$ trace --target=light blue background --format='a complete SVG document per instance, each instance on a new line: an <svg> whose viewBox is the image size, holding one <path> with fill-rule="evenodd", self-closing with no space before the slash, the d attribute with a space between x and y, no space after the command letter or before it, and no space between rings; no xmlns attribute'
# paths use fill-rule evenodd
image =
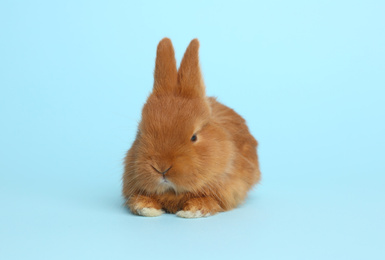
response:
<svg viewBox="0 0 385 260"><path fill-rule="evenodd" d="M256 2L193 1L189 2L111 1L12 1L2 0L0 4L0 213L0 259L320 259L385 259L385 162L385 47L385 1L272 1ZM200 57L208 94L217 96L221 102L233 108L246 118L251 131L260 142L259 150L263 181L251 193L245 204L235 210L205 219L185 220L172 215L150 218L132 216L122 205L121 191L122 158L133 141L142 106L152 87L156 44L167 35L174 43L178 64L191 38L198 37L201 43Z"/></svg>

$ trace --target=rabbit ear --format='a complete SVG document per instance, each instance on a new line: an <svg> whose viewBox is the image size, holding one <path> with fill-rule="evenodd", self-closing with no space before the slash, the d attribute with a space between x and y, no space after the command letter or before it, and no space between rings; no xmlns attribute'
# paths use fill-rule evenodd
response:
<svg viewBox="0 0 385 260"><path fill-rule="evenodd" d="M183 58L178 72L178 76L179 92L182 96L191 97L205 97L205 88L202 77L199 64L199 53L198 55L199 47L199 43L198 39L193 39L190 43L185 53Z"/></svg>
<svg viewBox="0 0 385 260"><path fill-rule="evenodd" d="M176 88L177 82L177 70L174 49L171 40L168 38L163 38L159 43L157 49L156 63L155 67L154 76L154 86L153 90L155 94L170 92L174 92Z"/></svg>

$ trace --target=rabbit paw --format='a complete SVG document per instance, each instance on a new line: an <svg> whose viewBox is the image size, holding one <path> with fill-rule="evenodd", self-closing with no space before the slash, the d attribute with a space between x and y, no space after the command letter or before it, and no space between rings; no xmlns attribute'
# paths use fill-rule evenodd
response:
<svg viewBox="0 0 385 260"><path fill-rule="evenodd" d="M175 214L179 217L186 218L194 218L207 217L215 214L220 211L222 211L222 209L217 202L217 201L209 197L206 197L202 198L194 198L187 201L184 206L182 210L179 211Z"/></svg>
<svg viewBox="0 0 385 260"><path fill-rule="evenodd" d="M162 215L165 212L161 209L159 209L146 207L144 208L140 208L136 209L136 213L139 215L147 217L154 217Z"/></svg>
<svg viewBox="0 0 385 260"><path fill-rule="evenodd" d="M179 217L186 218L194 218L207 217L211 215L210 213L202 214L203 213L199 210L195 211L189 211L187 211L183 210L179 211L175 214Z"/></svg>
<svg viewBox="0 0 385 260"><path fill-rule="evenodd" d="M142 216L151 217L159 216L163 214L164 212L162 209L161 205L155 200L153 198L141 195L137 195L130 198L127 202L127 204L130 209L134 214Z"/></svg>

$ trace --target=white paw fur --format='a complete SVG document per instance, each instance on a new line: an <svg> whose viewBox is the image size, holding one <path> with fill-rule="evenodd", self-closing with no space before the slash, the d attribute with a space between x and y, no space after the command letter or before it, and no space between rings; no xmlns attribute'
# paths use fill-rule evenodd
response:
<svg viewBox="0 0 385 260"><path fill-rule="evenodd" d="M197 211L186 211L182 210L180 211L179 211L175 214L179 217L186 218L195 218L206 217L210 216L210 213L205 214L201 214L203 213L199 210Z"/></svg>
<svg viewBox="0 0 385 260"><path fill-rule="evenodd" d="M138 215L149 217L154 217L162 215L164 212L163 210L159 209L144 207L146 208L141 208L136 210Z"/></svg>

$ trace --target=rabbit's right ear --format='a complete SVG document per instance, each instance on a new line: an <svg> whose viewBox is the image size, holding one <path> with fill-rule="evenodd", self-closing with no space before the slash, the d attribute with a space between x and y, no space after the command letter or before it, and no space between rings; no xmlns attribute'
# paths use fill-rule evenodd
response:
<svg viewBox="0 0 385 260"><path fill-rule="evenodd" d="M157 49L156 63L155 67L154 76L154 85L153 92L156 94L163 94L172 92L176 89L177 79L177 70L174 49L171 40L168 38L163 38L159 43Z"/></svg>

